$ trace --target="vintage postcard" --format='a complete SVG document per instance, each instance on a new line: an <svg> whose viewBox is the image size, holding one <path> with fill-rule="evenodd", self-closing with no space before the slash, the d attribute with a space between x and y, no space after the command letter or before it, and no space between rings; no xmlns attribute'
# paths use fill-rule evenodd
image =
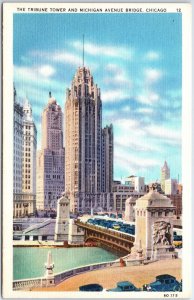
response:
<svg viewBox="0 0 194 300"><path fill-rule="evenodd" d="M191 4L143 3L3 3L3 296L10 298L191 298L191 120Z"/></svg>

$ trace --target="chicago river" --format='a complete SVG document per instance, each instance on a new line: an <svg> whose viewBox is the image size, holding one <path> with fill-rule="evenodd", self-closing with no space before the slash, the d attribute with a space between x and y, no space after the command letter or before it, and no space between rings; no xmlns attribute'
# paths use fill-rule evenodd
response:
<svg viewBox="0 0 194 300"><path fill-rule="evenodd" d="M55 248L51 249L53 259L55 266L55 273L57 273L70 269L81 266L95 263L106 262L114 260L118 258L117 255L104 249L96 247L83 247L79 248ZM14 280L18 280L20 279L40 277L44 276L45 270L44 263L47 259L48 248L26 247L14 247L13 252L14 261L13 272Z"/></svg>

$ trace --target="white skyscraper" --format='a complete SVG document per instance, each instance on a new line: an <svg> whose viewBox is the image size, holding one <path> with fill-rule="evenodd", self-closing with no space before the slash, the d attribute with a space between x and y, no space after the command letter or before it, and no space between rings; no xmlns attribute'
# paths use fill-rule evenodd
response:
<svg viewBox="0 0 194 300"><path fill-rule="evenodd" d="M24 217L33 214L35 210L36 198L35 192L36 160L36 128L32 118L32 112L30 104L26 100L24 107L20 105L16 95L16 91L14 87L14 153L14 164L13 169L14 173L13 200L13 218Z"/></svg>
<svg viewBox="0 0 194 300"><path fill-rule="evenodd" d="M23 141L24 139L23 146L23 165L22 174L23 180L22 191L25 192L35 194L36 192L36 159L37 137L37 132L35 124L33 120L32 113L32 109L30 104L27 98L26 98L24 103L23 110Z"/></svg>
<svg viewBox="0 0 194 300"><path fill-rule="evenodd" d="M164 165L161 169L161 188L164 193L165 191L165 180L169 179L170 177L170 170L168 166L166 161L165 160Z"/></svg>
<svg viewBox="0 0 194 300"><path fill-rule="evenodd" d="M178 184L176 179L169 179L165 180L165 194L168 195L175 195L179 192L177 192L178 190Z"/></svg>
<svg viewBox="0 0 194 300"><path fill-rule="evenodd" d="M14 183L13 189L13 193L21 193L22 191L22 158L23 154L22 150L23 142L23 108L19 103L17 96L15 86L14 88L14 120L13 124L14 128L13 127L14 139L14 145L13 149L14 151L13 156L14 154L13 161L13 172L14 176L13 185Z"/></svg>

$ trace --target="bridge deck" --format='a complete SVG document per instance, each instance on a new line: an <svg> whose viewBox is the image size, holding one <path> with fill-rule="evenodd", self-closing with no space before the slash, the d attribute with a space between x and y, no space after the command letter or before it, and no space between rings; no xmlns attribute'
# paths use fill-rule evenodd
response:
<svg viewBox="0 0 194 300"><path fill-rule="evenodd" d="M108 229L86 223L80 222L82 221L76 220L76 225L84 229L85 231L85 241L89 240L87 239L92 239L96 240L112 249L125 251L124 252L129 254L132 247L135 240L135 236L117 231L116 230Z"/></svg>

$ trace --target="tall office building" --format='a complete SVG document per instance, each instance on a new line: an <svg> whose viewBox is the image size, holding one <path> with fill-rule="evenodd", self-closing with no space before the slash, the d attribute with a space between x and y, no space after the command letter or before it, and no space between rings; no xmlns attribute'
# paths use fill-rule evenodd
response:
<svg viewBox="0 0 194 300"><path fill-rule="evenodd" d="M106 126L106 127L102 129L102 169L101 167L102 175L102 180L101 191L104 192L112 192L113 176L113 128L112 123L110 126Z"/></svg>
<svg viewBox="0 0 194 300"><path fill-rule="evenodd" d="M13 151L14 151L13 155L13 176L14 174L13 183L13 193L21 193L22 191L22 156L23 136L23 108L19 103L17 96L15 86L14 88L14 114L13 127L14 125L13 131L14 137L13 135L14 140L14 144Z"/></svg>
<svg viewBox="0 0 194 300"><path fill-rule="evenodd" d="M164 193L165 191L165 180L169 179L170 177L170 170L168 166L166 161L165 160L164 165L161 169L161 188Z"/></svg>
<svg viewBox="0 0 194 300"><path fill-rule="evenodd" d="M74 211L92 207L98 207L100 202L100 194L102 191L102 106L100 90L94 82L89 69L84 66L78 69L72 82L71 89L67 89L65 108L65 128L66 132L65 147L66 154L65 159L65 191L69 193L70 199L70 208ZM113 134L112 131L112 127L105 130L108 142L106 142L107 148L113 153L113 147L109 145ZM108 166L110 179L107 182L107 189L110 189L112 178L112 171L113 167ZM112 161L112 154L106 156L109 161Z"/></svg>
<svg viewBox="0 0 194 300"><path fill-rule="evenodd" d="M31 107L26 103L23 108L19 103L17 97L15 87L14 90L14 151L14 155L13 159L14 163L13 170L14 176L13 185L13 218L24 217L33 214L35 210L35 204L36 200L35 191L35 167L36 135L36 131L35 126L31 118Z"/></svg>
<svg viewBox="0 0 194 300"><path fill-rule="evenodd" d="M64 163L65 155L65 151L63 147L63 114L60 107L52 96L50 91L48 103L44 110L42 114L42 138L41 149L37 153L37 166L36 189L36 195L37 209L40 210L56 209L57 203L58 198L60 198L62 193L65 189L65 182L64 173L65 161Z"/></svg>
<svg viewBox="0 0 194 300"><path fill-rule="evenodd" d="M23 164L22 175L23 179L22 190L23 192L35 194L36 192L36 159L37 137L37 132L35 124L32 115L32 109L30 104L27 98L26 97L25 102L23 108L23 140L24 138L23 146Z"/></svg>
<svg viewBox="0 0 194 300"><path fill-rule="evenodd" d="M170 179L172 178L165 180L165 194L168 195L174 195L178 194L178 184L176 179Z"/></svg>

